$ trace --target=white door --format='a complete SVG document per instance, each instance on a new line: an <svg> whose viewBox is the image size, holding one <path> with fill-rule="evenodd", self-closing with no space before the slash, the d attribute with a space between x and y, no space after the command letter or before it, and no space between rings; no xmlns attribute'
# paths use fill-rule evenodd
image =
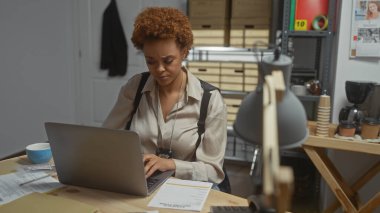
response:
<svg viewBox="0 0 380 213"><path fill-rule="evenodd" d="M137 73L147 71L144 59L142 53L136 50L130 40L133 28L134 19L141 9L148 6L167 6L180 8L186 12L186 0L117 0L118 9L128 45L128 65L126 77L107 77L107 70L100 70L101 29L102 25L102 15L111 0L78 0L74 8L76 12L78 22L74 24L78 33L78 41L77 45L79 52L79 60L77 61L79 73L77 73L77 105L78 119L81 124L92 125L97 126L101 124L111 109L115 102L120 88L130 77Z"/></svg>

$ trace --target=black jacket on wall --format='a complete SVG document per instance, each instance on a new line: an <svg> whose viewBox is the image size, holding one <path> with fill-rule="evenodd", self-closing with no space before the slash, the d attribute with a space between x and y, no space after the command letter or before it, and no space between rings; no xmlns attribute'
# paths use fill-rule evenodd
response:
<svg viewBox="0 0 380 213"><path fill-rule="evenodd" d="M128 61L128 47L123 28L121 23L120 18L117 7L116 0L111 0L110 4L106 8L103 15L102 29L101 48L101 61L100 68L106 70L108 69L108 76L123 76L126 74Z"/></svg>

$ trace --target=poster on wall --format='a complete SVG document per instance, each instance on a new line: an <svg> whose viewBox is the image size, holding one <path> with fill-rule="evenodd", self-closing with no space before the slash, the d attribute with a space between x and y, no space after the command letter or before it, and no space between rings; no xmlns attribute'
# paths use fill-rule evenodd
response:
<svg viewBox="0 0 380 213"><path fill-rule="evenodd" d="M380 57L380 0L353 0L353 5L351 33L351 40L350 57Z"/></svg>

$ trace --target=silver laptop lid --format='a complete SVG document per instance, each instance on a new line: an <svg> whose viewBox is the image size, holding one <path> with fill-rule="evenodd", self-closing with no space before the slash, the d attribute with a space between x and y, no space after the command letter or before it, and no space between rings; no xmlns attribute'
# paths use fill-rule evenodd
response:
<svg viewBox="0 0 380 213"><path fill-rule="evenodd" d="M110 191L143 196L148 194L141 148L139 136L134 131L119 130L60 123L47 122L45 125L46 132L50 143L59 181L64 184L74 185L100 189Z"/></svg>

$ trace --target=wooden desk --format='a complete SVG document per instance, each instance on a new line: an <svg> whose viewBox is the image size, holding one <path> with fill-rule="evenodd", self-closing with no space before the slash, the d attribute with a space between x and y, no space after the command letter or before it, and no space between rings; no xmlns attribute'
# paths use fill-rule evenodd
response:
<svg viewBox="0 0 380 213"><path fill-rule="evenodd" d="M376 144L364 142L352 141L338 139L327 137L310 136L304 145L304 149L324 179L331 189L342 206L345 212L355 213L358 212L371 212L380 205L380 191L364 205L360 206L357 199L357 191L380 171L380 159L365 173L351 186L349 186L328 157L326 153L327 149L331 149L363 153L380 156L380 144ZM340 206L338 202L336 202L326 209L325 212L333 212Z"/></svg>
<svg viewBox="0 0 380 213"><path fill-rule="evenodd" d="M190 212L188 211L184 211L160 208L149 208L147 205L157 192L158 190L152 195L145 197L141 197L104 191L68 185L66 187L60 188L49 193L49 194L72 199L85 203L98 208L102 212L106 213L133 212L141 212L151 210L159 210L160 213L169 213ZM247 206L248 204L246 199L235 196L215 190L211 190L204 206L201 212L210 212L210 206ZM28 164L29 162L24 155L23 157L14 158L0 162L0 174L6 172L5 170L10 171L14 170L22 164Z"/></svg>

